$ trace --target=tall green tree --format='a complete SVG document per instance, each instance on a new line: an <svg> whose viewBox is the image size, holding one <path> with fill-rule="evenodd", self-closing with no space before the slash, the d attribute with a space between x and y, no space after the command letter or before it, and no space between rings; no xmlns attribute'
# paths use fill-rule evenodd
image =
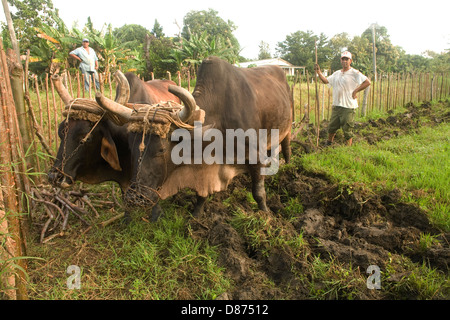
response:
<svg viewBox="0 0 450 320"><path fill-rule="evenodd" d="M165 37L162 26L160 25L157 19L155 19L154 25L152 30L151 32L156 38L160 39Z"/></svg>
<svg viewBox="0 0 450 320"><path fill-rule="evenodd" d="M329 40L330 54L330 60L326 67L332 71L335 71L341 69L340 56L343 51L348 50L352 43L352 41L347 33L343 32L335 35Z"/></svg>
<svg viewBox="0 0 450 320"><path fill-rule="evenodd" d="M114 29L113 33L115 37L127 47L127 48L132 49L139 45L143 45L145 42L146 35L151 33L150 31L144 27L140 25L134 24L126 24L121 27Z"/></svg>
<svg viewBox="0 0 450 320"><path fill-rule="evenodd" d="M33 45L37 44L40 40L36 38L35 28L40 28L44 25L53 27L55 24L54 18L59 16L58 10L54 8L52 0L7 0L11 7L11 14L16 34L17 40L19 41L22 52L23 53ZM10 46L8 39L10 38L5 36L5 26L3 23L3 36L6 46Z"/></svg>
<svg viewBox="0 0 450 320"><path fill-rule="evenodd" d="M401 48L393 45L390 39L387 28L383 26L380 26L375 29L375 42L376 50L377 68L378 72L395 72L399 70L396 67L397 62L400 57L401 53ZM361 38L367 40L363 43L369 43L366 50L368 54L372 54L373 40L373 28L368 28L362 33Z"/></svg>
<svg viewBox="0 0 450 320"><path fill-rule="evenodd" d="M450 70L450 52L448 49L447 51L439 54L435 52L431 51L426 51L426 54L432 59L427 59L431 61L430 62L431 71L440 73L445 72L449 72Z"/></svg>
<svg viewBox="0 0 450 320"><path fill-rule="evenodd" d="M364 74L368 74L372 73L373 67L372 46L369 40L365 37L355 36L352 40L351 44L349 45L348 49L352 54L353 62L352 67L360 71Z"/></svg>
<svg viewBox="0 0 450 320"><path fill-rule="evenodd" d="M261 60L268 59L272 58L269 47L269 44L263 41L261 41L259 45L259 49L258 60Z"/></svg>
<svg viewBox="0 0 450 320"><path fill-rule="evenodd" d="M143 26L135 24L126 24L119 28L116 28L113 32L114 35L122 45L125 48L130 50L127 60L125 62L125 66L124 70L131 70L141 75L148 80L152 67L149 54L150 46L150 38L151 32Z"/></svg>
<svg viewBox="0 0 450 320"><path fill-rule="evenodd" d="M399 71L404 72L410 72L408 73L415 72L422 72L426 71L430 69L430 64L432 59L430 59L420 55L415 55L405 54L403 53L397 62L397 67Z"/></svg>
<svg viewBox="0 0 450 320"><path fill-rule="evenodd" d="M173 74L178 71L178 67L176 61L172 60L171 57L172 51L175 46L172 40L169 38L164 37L160 38L156 38L155 36L151 35L149 38L149 60L151 63L150 68L147 70L154 73L155 78L167 78L167 70Z"/></svg>
<svg viewBox="0 0 450 320"><path fill-rule="evenodd" d="M295 65L304 66L312 73L314 69L315 59L315 45L317 42L318 63L321 65L328 62L331 56L331 50L328 44L327 37L322 33L318 36L311 31L298 31L286 36L286 40L279 42L276 50L282 59L286 60Z"/></svg>
<svg viewBox="0 0 450 320"><path fill-rule="evenodd" d="M183 20L184 24L181 37L189 41L194 34L197 38L198 37L205 33L212 39L216 41L220 41L226 45L233 53L233 59L235 63L238 58L239 52L241 51L239 42L233 34L237 27L231 20L225 21L220 17L218 16L218 12L212 9L200 11L191 11L187 13Z"/></svg>

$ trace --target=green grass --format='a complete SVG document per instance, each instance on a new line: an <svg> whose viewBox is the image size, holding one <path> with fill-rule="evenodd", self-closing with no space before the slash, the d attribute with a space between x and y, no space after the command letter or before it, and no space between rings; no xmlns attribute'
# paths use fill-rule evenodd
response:
<svg viewBox="0 0 450 320"><path fill-rule="evenodd" d="M171 299L214 299L229 288L230 282L223 274L224 270L217 265L217 250L204 241L197 240L189 236L185 216L168 208L167 216L152 224L144 222L136 216L129 226L116 227L121 230L97 228L84 237L59 239L54 246L33 246L34 255L53 258L43 261L32 262L32 269L40 271L31 274L30 291L32 299L81 299L85 300L100 299L162 300ZM81 269L81 290L68 290L66 283L68 276L65 271L70 264L78 265ZM58 250L57 254L48 252L48 250ZM67 242L64 246L59 242Z"/></svg>
<svg viewBox="0 0 450 320"><path fill-rule="evenodd" d="M449 277L444 275L436 269L429 268L426 263L418 264L413 263L409 260L401 256L396 258L391 258L386 266L386 271L382 273L382 289L388 293L388 298L403 299L448 299L450 292ZM408 273L403 271L408 269Z"/></svg>
<svg viewBox="0 0 450 320"><path fill-rule="evenodd" d="M345 266L333 260L327 261L322 260L320 257L316 256L310 264L309 266L310 274L307 287L309 288L309 294L312 299L323 300L335 300L339 299L352 300L356 299L360 295L361 289L365 287L365 282L364 275L361 275L359 269L355 269L350 266Z"/></svg>
<svg viewBox="0 0 450 320"><path fill-rule="evenodd" d="M419 133L400 137L381 142L376 145L370 145L364 142L358 143L351 147L341 147L324 149L322 152L305 155L300 161L306 170L323 173L330 177L333 181L343 185L350 185L354 183L363 183L374 191L399 189L403 193L404 201L416 203L429 214L432 221L435 225L448 231L450 230L450 174L450 124L441 124L438 130L430 127L422 127Z"/></svg>

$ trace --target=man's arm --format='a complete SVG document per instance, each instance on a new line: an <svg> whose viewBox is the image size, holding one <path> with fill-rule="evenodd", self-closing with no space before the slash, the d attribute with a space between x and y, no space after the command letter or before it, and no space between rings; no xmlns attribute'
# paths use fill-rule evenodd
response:
<svg viewBox="0 0 450 320"><path fill-rule="evenodd" d="M71 53L68 55L75 59L81 62L82 62L82 59L76 55Z"/></svg>
<svg viewBox="0 0 450 320"><path fill-rule="evenodd" d="M357 93L365 89L371 85L371 83L369 79L367 78L360 86L353 91L352 95L353 99L356 99L357 97Z"/></svg>
<svg viewBox="0 0 450 320"><path fill-rule="evenodd" d="M318 64L315 64L315 70L317 73L320 79L324 84L328 84L329 83L328 79L324 76L323 75L321 72L320 68Z"/></svg>

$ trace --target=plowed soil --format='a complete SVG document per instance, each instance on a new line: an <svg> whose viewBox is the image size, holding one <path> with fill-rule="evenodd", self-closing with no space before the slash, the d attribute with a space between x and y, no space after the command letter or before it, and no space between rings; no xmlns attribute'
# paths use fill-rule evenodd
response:
<svg viewBox="0 0 450 320"><path fill-rule="evenodd" d="M308 266L316 256L350 266L364 275L369 265L377 265L384 271L387 263L394 257L408 257L412 262L424 263L448 274L450 260L449 235L432 226L426 214L416 205L401 203L401 193L397 190L379 194L370 193L362 186L347 190L341 190L325 177L305 172L301 167L295 170L280 172L276 178L266 179L268 202L271 212L254 211L245 199L224 206L223 201L236 190L251 190L250 180L243 176L232 184L227 192L217 194L206 205L204 215L190 221L195 237L206 238L213 245L218 246L220 253L220 263L225 269L228 275L238 284L232 291L225 294L223 299L301 299L308 298L307 289L298 280L298 275L309 271ZM438 115L431 114L430 105L425 103L419 107L409 105L406 113L357 124L356 132L360 132L366 128L365 135L357 135L355 139L356 143L364 139L372 144L382 140L413 132L423 124L418 118L425 116L430 120L428 125L435 125L450 119L450 112ZM281 230L279 236L287 235L292 238L301 237L307 242L304 254L300 255L288 247L272 247L262 253L260 248L255 249L245 236L232 227L233 213L238 209L247 212L267 222L275 230ZM424 250L418 247L420 234L428 234L436 236L441 245ZM294 216L286 217L286 209L289 199L298 198L304 209ZM315 148L307 143L301 143L303 149L293 143L293 151L298 155L305 151L309 152ZM356 298L378 298L383 297L368 290L361 290ZM267 279L277 284L277 289L266 287ZM399 280L393 277L387 281ZM322 131L325 132L326 122Z"/></svg>
<svg viewBox="0 0 450 320"><path fill-rule="evenodd" d="M277 175L266 178L267 203L271 212L258 211L248 197L251 186L249 177L241 176L234 180L227 191L214 194L205 205L204 213L198 217L186 216L186 235L217 247L218 263L233 284L230 290L219 295L216 299L314 299L318 292L327 292L326 286L333 283L337 295L323 294L320 298L384 299L389 298L418 298L415 292L394 295L387 290L370 290L366 288L367 268L376 264L386 275L389 268L389 278L382 277L382 286L394 285L411 272L406 266L412 263L424 264L448 275L450 258L449 235L431 224L426 214L417 205L403 203L400 190L382 191L377 194L358 184L343 188L332 182L325 176L307 171L300 167L292 166L288 169L281 169ZM354 144L365 140L371 144L414 132L424 125L435 126L450 120L449 102L445 102L444 112L433 113L429 103L418 106L409 105L404 113L356 124ZM298 141L291 144L294 156L299 157L306 152L314 152L315 148L310 142L307 131L302 131ZM196 200L192 192L181 192L164 204L184 206ZM420 234L429 234L436 238L436 245L424 248L419 245ZM323 279L317 271L321 265L327 267L328 278ZM321 131L324 144L327 123L325 121ZM343 137L338 134L336 138L337 144L343 143ZM77 255L88 254L81 247ZM37 271L32 278L41 277L41 272ZM314 137L314 130L310 129L309 137ZM391 271L394 263L396 272ZM403 269L401 261L406 261ZM193 297L187 292L186 297Z"/></svg>

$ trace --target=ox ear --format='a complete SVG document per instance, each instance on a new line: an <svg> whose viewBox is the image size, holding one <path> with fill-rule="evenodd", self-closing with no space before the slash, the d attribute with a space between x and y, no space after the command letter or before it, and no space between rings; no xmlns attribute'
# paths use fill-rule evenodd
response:
<svg viewBox="0 0 450 320"><path fill-rule="evenodd" d="M112 137L103 137L102 140L101 151L101 155L104 160L108 162L108 163L114 170L118 171L122 171L120 164L116 147L114 141L110 138Z"/></svg>

